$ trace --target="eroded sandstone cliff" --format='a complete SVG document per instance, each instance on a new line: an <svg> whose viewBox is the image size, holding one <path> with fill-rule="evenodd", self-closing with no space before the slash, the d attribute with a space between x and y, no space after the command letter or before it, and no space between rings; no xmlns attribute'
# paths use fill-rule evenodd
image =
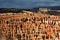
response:
<svg viewBox="0 0 60 40"><path fill-rule="evenodd" d="M0 14L0 36L1 34L0 39L5 40L55 40L53 39L57 40L55 39L60 40L60 16L56 16L47 14L38 13L26 11L23 12L25 13L17 13L19 14L15 13L6 13Z"/></svg>

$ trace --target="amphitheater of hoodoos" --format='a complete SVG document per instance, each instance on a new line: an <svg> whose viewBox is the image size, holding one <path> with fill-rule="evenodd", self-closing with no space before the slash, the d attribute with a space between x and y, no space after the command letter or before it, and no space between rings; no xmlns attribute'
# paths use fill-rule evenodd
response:
<svg viewBox="0 0 60 40"><path fill-rule="evenodd" d="M60 16L56 16L47 14L35 13L31 12L27 12L25 13L17 13L19 14L13 13L6 13L0 14L0 40L60 40Z"/></svg>

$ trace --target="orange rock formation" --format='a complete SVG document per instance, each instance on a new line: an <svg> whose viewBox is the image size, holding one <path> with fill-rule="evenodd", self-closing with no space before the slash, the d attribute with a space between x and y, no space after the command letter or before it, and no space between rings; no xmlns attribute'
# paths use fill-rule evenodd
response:
<svg viewBox="0 0 60 40"><path fill-rule="evenodd" d="M60 40L60 19L59 18L60 16L49 15L45 14L37 13L32 13L28 14L30 13L16 14L12 14L14 13L10 14L9 13L7 14L0 14L0 32L1 36L6 38L6 40L52 40L56 39Z"/></svg>

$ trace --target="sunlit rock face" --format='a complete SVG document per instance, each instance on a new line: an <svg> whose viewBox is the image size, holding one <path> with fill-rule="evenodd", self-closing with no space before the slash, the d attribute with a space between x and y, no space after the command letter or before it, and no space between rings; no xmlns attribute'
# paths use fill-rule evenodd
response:
<svg viewBox="0 0 60 40"><path fill-rule="evenodd" d="M31 8L42 6L60 6L60 0L0 0L0 6L1 4L0 8L21 8L25 9L26 7L26 9ZM32 7L32 5L33 5L33 6Z"/></svg>
<svg viewBox="0 0 60 40"><path fill-rule="evenodd" d="M24 13L19 13L18 15L17 13L11 13L11 14L10 13L3 13L3 14L0 14L0 34L2 34L0 35L1 39L0 40L5 40L6 39L6 40L53 40L53 39L56 40L59 39L60 40L60 19L59 18L60 16L48 15L48 14L35 13L35 12L31 12L31 11L24 11ZM2 37L1 37L2 36Z"/></svg>

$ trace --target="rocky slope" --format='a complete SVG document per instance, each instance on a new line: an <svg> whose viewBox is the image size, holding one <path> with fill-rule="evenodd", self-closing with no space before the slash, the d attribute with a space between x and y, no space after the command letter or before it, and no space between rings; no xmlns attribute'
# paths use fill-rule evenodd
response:
<svg viewBox="0 0 60 40"><path fill-rule="evenodd" d="M47 14L43 14L39 12L39 13L29 11L25 11L22 13L17 13L19 14L15 13L6 13L0 14L0 36L1 34L0 39L7 40L55 40L53 39L58 40L60 40L60 16L56 16Z"/></svg>

